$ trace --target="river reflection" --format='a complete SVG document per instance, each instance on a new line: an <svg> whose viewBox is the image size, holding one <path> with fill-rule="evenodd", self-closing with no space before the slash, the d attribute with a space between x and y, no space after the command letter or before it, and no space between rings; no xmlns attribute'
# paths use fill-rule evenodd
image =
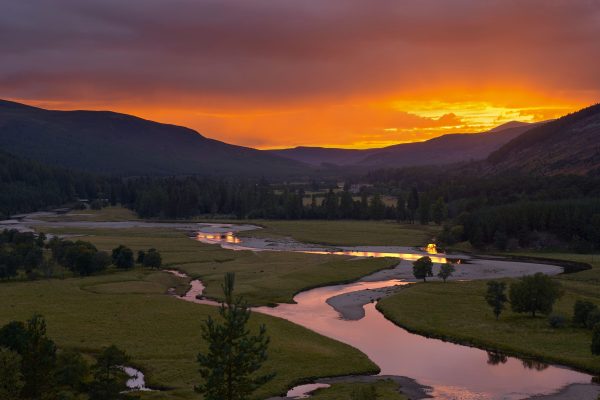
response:
<svg viewBox="0 0 600 400"><path fill-rule="evenodd" d="M336 311L324 302L330 297L359 290L391 286L405 283L395 280L380 282L364 282L320 288L301 293L294 298L297 304L282 304L275 308L261 307L255 311L283 318L353 346L365 353L381 368L381 374L408 376L423 384L433 386L435 399L521 399L537 394L551 393L570 383L589 383L591 379L589 375L571 370L539 363L524 362L516 358L497 355L490 357L488 352L481 350L412 334L388 321L376 309L374 304L367 304L365 308L366 316L358 321L342 320Z"/></svg>
<svg viewBox="0 0 600 400"><path fill-rule="evenodd" d="M346 249L338 250L315 248L305 248L300 244L292 246L288 244L284 247L278 247L275 242L269 242L267 246L264 241L260 239L243 239L236 236L234 232L225 232L221 233L207 232L196 232L195 240L208 244L220 244L223 248L233 250L272 251L277 251L296 252L309 254L332 255L350 256L355 257L398 258L410 261L414 261L426 255L429 256L434 263L446 263L448 259L442 254L435 253L437 250L434 244L428 245L422 254L418 252L410 253L400 252L370 251Z"/></svg>
<svg viewBox="0 0 600 400"><path fill-rule="evenodd" d="M552 393L567 385L577 383L590 383L592 376L568 369L513 357L412 334L389 321L376 310L374 302L365 306L365 317L359 320L346 321L325 301L332 297L361 290L383 288L408 283L398 280L359 282L351 284L325 287L303 292L294 297L296 304L281 304L274 308L265 307L255 308L254 311L286 319L319 333L355 347L364 353L381 368L381 375L395 375L412 377L420 383L434 388L433 396L437 399L469 400L473 399L513 400L522 399L535 395ZM238 238L234 232L209 233L201 231L195 239L208 244L219 244L224 248L234 250L273 251L288 251L315 254L325 254L361 257L389 257L413 261L428 253L424 251L404 252L378 251L377 247L329 249L293 242L283 242L252 238ZM192 289L184 299L200 303L208 304L215 303L195 297L202 294L203 287L200 282L192 284ZM443 263L447 261L444 254L428 254L434 263ZM456 263L462 260L449 260ZM434 252L433 246L428 251Z"/></svg>

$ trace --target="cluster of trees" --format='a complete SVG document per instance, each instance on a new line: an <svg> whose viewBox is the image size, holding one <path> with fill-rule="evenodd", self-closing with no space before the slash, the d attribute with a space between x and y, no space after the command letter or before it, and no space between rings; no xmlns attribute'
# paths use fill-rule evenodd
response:
<svg viewBox="0 0 600 400"><path fill-rule="evenodd" d="M44 263L43 251L45 236L41 234L37 236L30 232L20 232L16 230L3 230L0 234L0 280L9 279L18 275L20 269L30 277L40 268L47 269L48 265Z"/></svg>
<svg viewBox="0 0 600 400"><path fill-rule="evenodd" d="M425 224L432 222L440 224L446 219L447 210L443 197L431 198L420 193L414 188L408 192L393 197L398 200L392 206L383 201L381 191L363 187L356 197L351 191L348 183L339 191L331 189L320 195L307 195L307 185L272 185L265 181L232 181L189 177L184 179L168 179L140 180L130 185L128 192L132 198L126 204L143 217L182 218L209 214L232 215L238 218L295 219L368 219L377 220L388 219L413 222L418 221Z"/></svg>
<svg viewBox="0 0 600 400"><path fill-rule="evenodd" d="M428 277L433 277L433 262L429 256L424 256L413 262L413 274L416 279L422 279L425 283ZM445 282L452 276L455 271L455 266L449 262L441 264L437 276Z"/></svg>
<svg viewBox="0 0 600 400"><path fill-rule="evenodd" d="M585 252L600 248L600 177L596 176L521 176L513 174L482 175L475 165L471 164L462 168L426 167L376 171L367 174L366 179L380 192L408 196L416 187L422 199L436 199L441 198L446 207L447 217L443 232L439 238L445 245L468 240L477 248L494 247L500 250L531 247L550 248L568 247L572 250ZM418 218L422 223L427 220Z"/></svg>
<svg viewBox="0 0 600 400"><path fill-rule="evenodd" d="M530 313L533 318L539 313L544 314L550 314L556 301L563 295L560 284L547 275L540 273L535 274L523 277L510 285L508 297L506 294L506 283L498 281L489 281L487 284L487 291L485 296L485 300L492 309L497 319L505 308L505 303L509 302L513 312L520 313Z"/></svg>
<svg viewBox="0 0 600 400"><path fill-rule="evenodd" d="M508 301L513 312L520 313L529 313L533 318L538 314L549 314L548 321L550 326L554 328L565 327L567 319L561 315L551 314L555 303L563 294L560 284L550 277L541 273L523 277L510 285L507 297L506 290L507 286L505 282L497 281L488 281L485 300L498 320ZM572 320L573 326L591 329L593 333L592 337L591 352L596 355L600 355L600 310L597 305L588 301L579 300L575 302Z"/></svg>
<svg viewBox="0 0 600 400"><path fill-rule="evenodd" d="M463 239L469 240L472 245L479 248L491 245L500 250L504 250L508 248L537 246L542 247L557 246L561 243L570 243L571 248L576 251L585 252L600 248L600 199L577 199L575 200L541 201L526 201L502 206L482 208L460 218L463 228Z"/></svg>
<svg viewBox="0 0 600 400"><path fill-rule="evenodd" d="M58 349L55 343L47 336L45 318L35 314L28 322L14 321L0 328L0 398L7 400L29 399L52 400L59 399L63 400L80 399L85 396L91 400L122 400L134 398L125 394L127 377L121 367L128 362L128 356L114 345L104 349L96 358L96 363L90 366L81 353L72 350Z"/></svg>
<svg viewBox="0 0 600 400"><path fill-rule="evenodd" d="M82 276L86 276L106 270L111 264L120 269L129 269L135 266L134 252L128 246L120 245L112 250L111 255L103 251L99 251L92 243L79 240L74 242L55 237L49 241L48 246L52 252L52 258L55 262L76 273ZM156 249L152 248L146 252L141 249L138 253L137 262L144 267L160 269L162 263L162 259L160 254Z"/></svg>
<svg viewBox="0 0 600 400"><path fill-rule="evenodd" d="M81 276L86 276L105 271L111 264L120 269L128 269L134 267L136 262L133 251L128 247L121 245L112 250L112 254L98 250L96 246L89 242L80 240L74 241L53 237L48 241L43 233L37 235L30 232L20 232L16 230L2 230L0 234L0 280L14 278L21 271L30 279L34 279L40 276L51 278L59 266ZM152 248L146 251L140 250L137 256L137 263L145 267L159 269L162 265L162 257L156 249ZM45 249L50 249L51 257L46 257L44 253Z"/></svg>

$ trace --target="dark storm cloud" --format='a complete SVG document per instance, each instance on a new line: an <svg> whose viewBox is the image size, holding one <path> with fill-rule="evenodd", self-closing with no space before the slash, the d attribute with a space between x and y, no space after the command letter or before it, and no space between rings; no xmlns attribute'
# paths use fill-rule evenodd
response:
<svg viewBox="0 0 600 400"><path fill-rule="evenodd" d="M135 101L193 100L203 104L226 100L241 103L249 99L268 102L308 99L337 98L415 89L439 83L484 82L499 76L503 79L524 80L559 91L600 89L598 62L600 58L600 2L588 0L480 1L367 1L345 0L265 1L119 0L41 0L37 1L1 1L0 26L0 86L3 97L57 99L121 99Z"/></svg>

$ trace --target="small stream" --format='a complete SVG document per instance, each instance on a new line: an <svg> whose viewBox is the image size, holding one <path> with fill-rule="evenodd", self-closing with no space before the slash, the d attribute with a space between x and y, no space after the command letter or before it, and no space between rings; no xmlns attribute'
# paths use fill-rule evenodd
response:
<svg viewBox="0 0 600 400"><path fill-rule="evenodd" d="M129 366L122 366L121 368L126 375L127 373L128 379L126 382L126 386L128 389L128 391L152 391L147 386L146 388L145 377L141 371Z"/></svg>
<svg viewBox="0 0 600 400"><path fill-rule="evenodd" d="M325 301L332 297L361 290L384 288L407 283L397 279L369 281L368 277L352 284L327 286L302 292L294 297L295 304L280 304L276 307L258 307L255 311L288 320L326 336L348 344L360 350L381 368L381 375L407 376L415 379L421 384L433 387L432 396L437 399L487 400L518 400L541 394L553 393L570 384L591 382L593 376L564 367L551 365L529 360L525 360L413 334L387 320L375 307L375 302L364 306L365 314L364 318L352 321L346 320ZM279 242L266 239L240 238L236 236L232 225L215 224L204 228L195 238L201 242L220 245L232 250L275 251L296 251L308 253L345 255L365 257L394 257L412 261L422 256L427 252L402 248L403 252L381 251L347 248L330 250L288 241ZM193 281L191 289L182 299L197 303L214 305L215 302L201 298L204 287L200 281ZM303 385L290 390L289 397L301 398L307 391L317 386ZM432 260L436 263L445 262L445 255L431 254Z"/></svg>

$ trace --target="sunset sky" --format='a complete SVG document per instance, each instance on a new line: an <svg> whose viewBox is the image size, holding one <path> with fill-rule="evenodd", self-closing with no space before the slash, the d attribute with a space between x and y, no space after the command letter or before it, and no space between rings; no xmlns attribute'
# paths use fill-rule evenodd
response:
<svg viewBox="0 0 600 400"><path fill-rule="evenodd" d="M479 132L511 120L535 121L553 118L600 101L600 1L594 0L420 0L410 1L388 0L96 0L50 0L20 1L0 0L0 97L53 109L101 109L128 113L154 120L188 126L211 138L259 148L290 147L300 145L365 148L422 140L451 132Z"/></svg>

